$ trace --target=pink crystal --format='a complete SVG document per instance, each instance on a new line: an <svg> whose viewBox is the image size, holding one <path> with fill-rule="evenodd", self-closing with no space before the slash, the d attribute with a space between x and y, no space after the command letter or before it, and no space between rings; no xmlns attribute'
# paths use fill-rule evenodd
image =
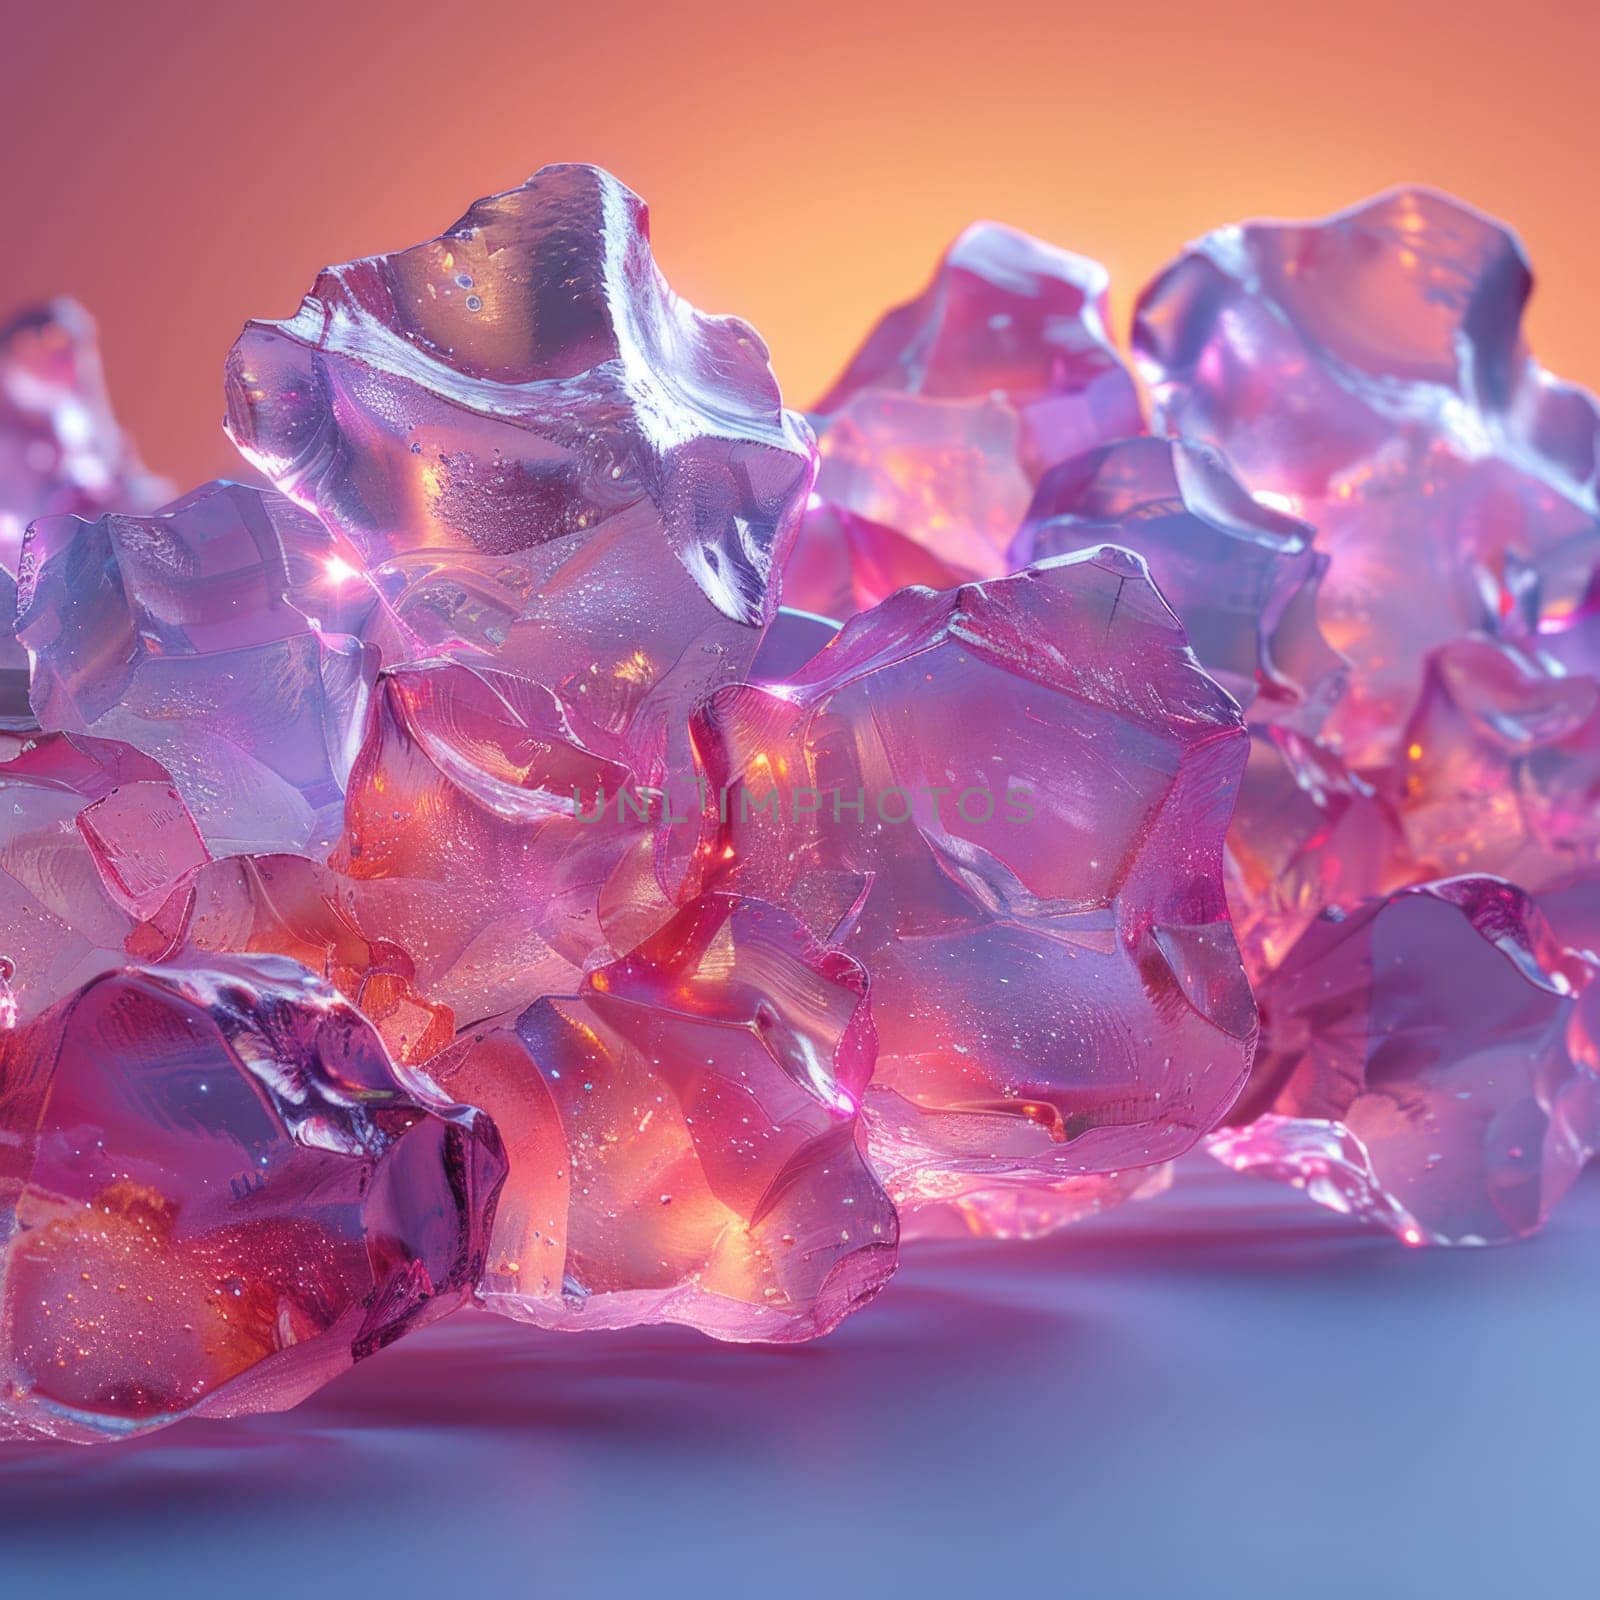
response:
<svg viewBox="0 0 1600 1600"><path fill-rule="evenodd" d="M445 1104L430 1087L395 1070L368 1024L324 985L287 961L235 959L204 970L135 967L103 975L23 1029L0 1038L0 1432L90 1442L126 1437L193 1414L225 1416L287 1408L351 1364L459 1304L481 1273L489 1219L506 1166L497 1135L482 1114Z"/></svg>
<svg viewBox="0 0 1600 1600"><path fill-rule="evenodd" d="M185 875L206 858L197 833L165 770L125 744L79 736L52 735L29 740L9 761L0 762L0 957L8 962L9 1010L26 1020L67 995L91 977L134 956L158 953L141 936L139 916L178 890Z"/></svg>
<svg viewBox="0 0 1600 1600"><path fill-rule="evenodd" d="M1486 1243L1522 1236L1538 1229L1596 1147L1600 1078L1572 1059L1568 1042L1577 993L1591 984L1591 964L1559 947L1530 898L1502 880L1474 876L1421 885L1316 922L1259 990L1263 1038L1251 1079L1228 1127L1210 1140L1211 1152L1226 1165L1304 1187L1312 1200L1390 1227L1408 1243Z"/></svg>
<svg viewBox="0 0 1600 1600"><path fill-rule="evenodd" d="M842 509L884 525L924 546L959 575L996 576L1035 485L1046 468L1091 447L1143 429L1138 393L1106 330L1107 273L1100 265L991 222L970 226L947 251L922 295L885 315L816 409L822 461L817 491Z"/></svg>
<svg viewBox="0 0 1600 1600"><path fill-rule="evenodd" d="M232 484L213 484L148 517L112 515L91 523L68 517L42 519L30 528L24 556L18 635L34 658L32 706L43 728L124 739L165 766L215 853L293 849L323 854L335 835L343 808L343 785L362 733L377 650L323 624L339 617L342 559L325 529L282 497Z"/></svg>
<svg viewBox="0 0 1600 1600"><path fill-rule="evenodd" d="M1229 901L1234 926L1251 979L1260 983L1322 911L1348 907L1424 876L1408 853L1401 819L1386 797L1359 774L1351 771L1331 749L1291 729L1259 726L1252 730L1252 744L1227 840L1226 861Z"/></svg>
<svg viewBox="0 0 1600 1600"><path fill-rule="evenodd" d="M1014 577L944 592L908 589L846 624L836 640L785 684L722 691L696 724L712 802L700 863L707 882L790 906L818 936L839 942L870 972L879 1066L864 1101L875 1161L898 1202L913 1208L948 1176L1054 1182L1148 1166L1181 1152L1216 1122L1245 1078L1254 1041L1255 1013L1225 913L1220 851L1247 742L1237 706L1201 671L1137 556L1108 548L1048 562Z"/></svg>
<svg viewBox="0 0 1600 1600"><path fill-rule="evenodd" d="M1513 644L1472 636L1443 645L1428 661L1421 697L1406 727L1402 759L1387 784L1402 815L1411 852L1433 873L1494 873L1534 890L1600 869L1600 684L1591 676L1566 673Z"/></svg>
<svg viewBox="0 0 1600 1600"><path fill-rule="evenodd" d="M774 570L781 565L812 481L814 447L804 422L783 410L760 338L741 320L703 315L674 296L653 264L645 205L607 173L585 166L554 166L509 193L480 201L442 237L413 249L325 270L294 319L248 325L227 363L228 428L247 458L350 543L424 655L489 656L559 693L610 733L625 735L647 765L678 741L695 700L745 671L776 605Z"/></svg>
<svg viewBox="0 0 1600 1600"><path fill-rule="evenodd" d="M1344 664L1322 637L1315 618L1316 592L1328 561L1312 549L1313 528L1251 499L1214 449L1181 441L1138 437L1102 447L1051 469L1042 480L1010 552L1012 566L1112 542L1143 555L1162 595L1179 617L1204 668L1258 720L1289 723L1314 732L1343 686Z"/></svg>
<svg viewBox="0 0 1600 1600"><path fill-rule="evenodd" d="M781 579L785 605L838 620L874 606L897 590L915 584L933 588L951 587L973 575L949 565L924 546L887 527L812 495Z"/></svg>
<svg viewBox="0 0 1600 1600"><path fill-rule="evenodd" d="M352 884L352 913L367 935L411 953L422 992L452 1009L463 1024L523 1008L542 994L571 992L591 958L610 954L609 937L625 946L670 914L671 906L655 875L653 811L611 737L543 687L485 666L437 663L386 671L379 680L369 733L351 774L344 831L330 864ZM607 930L602 917L614 909L618 926Z"/></svg>
<svg viewBox="0 0 1600 1600"><path fill-rule="evenodd" d="M1355 664L1351 688L1329 725L1352 764L1369 767L1392 759L1429 651L1472 629L1525 633L1543 614L1564 615L1588 584L1596 550L1596 411L1590 397L1557 382L1531 359L1519 328L1532 277L1519 244L1503 227L1436 192L1401 189L1316 224L1255 223L1219 230L1194 246L1143 292L1135 318L1134 343L1165 430L1219 445L1251 491L1310 520L1331 563L1319 605L1330 638Z"/></svg>
<svg viewBox="0 0 1600 1600"><path fill-rule="evenodd" d="M145 471L132 444L115 421L106 391L93 321L75 301L60 299L19 314L0 326L0 567L15 575L18 552L26 525L38 516L67 513L91 517L110 510L149 511L170 495L170 487Z"/></svg>
<svg viewBox="0 0 1600 1600"><path fill-rule="evenodd" d="M632 954L591 971L571 993L545 996L519 1015L467 1031L429 1070L447 1091L487 1108L505 1133L512 1169L495 1227L482 1296L496 1310L551 1329L612 1328L657 1321L685 1322L723 1339L789 1341L822 1335L878 1292L895 1266L895 1211L867 1165L857 1126L858 1099L872 1069L872 1034L864 1003L866 978L854 960L818 947L790 916L756 901L713 895L695 900Z"/></svg>

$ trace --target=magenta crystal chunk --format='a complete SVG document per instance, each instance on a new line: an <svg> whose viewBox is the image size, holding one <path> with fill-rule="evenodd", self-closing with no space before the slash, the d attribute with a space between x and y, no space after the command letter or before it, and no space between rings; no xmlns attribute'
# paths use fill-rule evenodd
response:
<svg viewBox="0 0 1600 1600"><path fill-rule="evenodd" d="M896 1212L867 1164L857 1124L857 1102L872 1070L872 1031L864 1002L866 977L849 957L819 948L789 915L751 900L710 894L691 903L632 954L590 971L572 993L548 995L515 1017L470 1030L428 1069L447 1091L484 1106L504 1130L512 1169L495 1227L482 1296L493 1309L547 1328L580 1329L682 1321L724 1340L794 1341L823 1334L877 1293L895 1267Z"/></svg>
<svg viewBox="0 0 1600 1600"><path fill-rule="evenodd" d="M25 548L18 635L35 660L31 702L42 728L124 739L164 765L216 854L290 849L323 855L336 835L343 808L343 786L362 734L378 651L324 625L347 606L339 595L348 569L325 529L281 496L233 484L213 484L148 517L110 515L92 523L65 516L34 523ZM361 618L378 603L368 589Z"/></svg>
<svg viewBox="0 0 1600 1600"><path fill-rule="evenodd" d="M1010 552L1013 567L1111 542L1143 555L1160 592L1179 617L1202 664L1257 720L1292 724L1314 733L1343 686L1344 664L1322 637L1315 620L1316 592L1328 561L1312 549L1313 528L1256 502L1237 482L1216 450L1178 440L1135 438L1102 447L1051 469L1042 480Z"/></svg>
<svg viewBox="0 0 1600 1600"><path fill-rule="evenodd" d="M1102 266L995 223L976 223L954 241L922 295L885 315L816 409L822 459L817 491L845 511L887 526L926 548L962 577L997 575L1035 484L1046 468L1089 448L1143 429L1138 393L1106 330L1107 274Z"/></svg>
<svg viewBox="0 0 1600 1600"><path fill-rule="evenodd" d="M1430 651L1469 630L1525 632L1541 614L1565 615L1588 583L1596 556L1596 408L1591 398L1552 379L1529 355L1519 324L1533 278L1516 239L1501 226L1436 192L1400 189L1318 223L1257 223L1221 229L1195 245L1143 292L1136 315L1133 340L1165 430L1221 446L1250 490L1312 522L1331 563L1319 606L1330 640L1354 662L1351 688L1330 723L1348 761L1364 767L1392 759Z"/></svg>
<svg viewBox="0 0 1600 1600"><path fill-rule="evenodd" d="M700 314L671 293L654 264L644 203L608 174L586 166L554 166L511 192L480 201L442 237L409 250L325 270L294 319L249 325L228 359L228 428L247 458L360 552L365 572L429 655L490 657L559 693L649 763L678 741L696 699L745 672L777 603L775 581L812 482L814 450L805 422L783 410L762 342L743 321Z"/></svg>
<svg viewBox="0 0 1600 1600"><path fill-rule="evenodd" d="M723 690L696 724L712 802L700 860L706 882L788 905L821 937L841 943L870 972L879 1066L863 1101L875 1161L902 1207L942 1202L956 1178L1053 1182L1150 1166L1186 1149L1226 1111L1249 1068L1256 1016L1224 908L1220 851L1247 746L1239 709L1202 671L1136 555L1109 548L1047 562L1014 577L940 593L910 588L848 623L831 645L784 684Z"/></svg>
<svg viewBox="0 0 1600 1600"><path fill-rule="evenodd" d="M1250 1082L1227 1127L1208 1142L1213 1155L1236 1170L1256 1172L1304 1188L1314 1201L1388 1226L1409 1243L1486 1243L1522 1236L1538 1229L1596 1147L1600 1078L1572 1059L1568 1041L1578 992L1592 988L1593 964L1557 945L1538 910L1523 892L1496 878L1468 877L1421 885L1315 922L1260 989L1262 1041Z"/></svg>
<svg viewBox="0 0 1600 1600"><path fill-rule="evenodd" d="M480 1275L494 1200L506 1168L500 1141L484 1115L444 1103L431 1087L394 1069L369 1025L325 985L287 960L231 960L204 970L134 967L100 976L26 1027L0 1037L0 1432L88 1442L117 1439L194 1414L218 1416L285 1409L356 1361L459 1304Z"/></svg>

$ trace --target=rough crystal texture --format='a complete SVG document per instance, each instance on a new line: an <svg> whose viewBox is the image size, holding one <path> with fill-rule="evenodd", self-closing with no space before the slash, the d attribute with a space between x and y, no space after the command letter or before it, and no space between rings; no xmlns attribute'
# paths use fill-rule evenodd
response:
<svg viewBox="0 0 1600 1600"><path fill-rule="evenodd" d="M783 410L760 338L740 320L702 315L673 295L653 263L645 205L610 175L586 166L546 167L521 188L479 202L439 239L399 253L325 270L294 319L248 325L227 363L228 428L248 459L359 551L365 571L426 654L492 656L563 695L609 732L626 735L642 760L660 760L701 694L744 673L776 604L775 569L780 567L811 486L815 452L805 423Z"/></svg>
<svg viewBox="0 0 1600 1600"><path fill-rule="evenodd" d="M489 667L437 663L386 671L379 680L369 734L351 774L344 831L330 864L352 882L354 914L365 932L411 954L423 992L452 1009L461 1025L521 1009L542 994L571 992L590 960L631 943L671 909L654 871L660 804L637 787L611 739L545 688ZM692 831L692 807L682 821Z"/></svg>
<svg viewBox="0 0 1600 1600"><path fill-rule="evenodd" d="M1420 885L1315 923L1261 988L1262 1040L1252 1078L1229 1127L1213 1137L1209 1148L1224 1164L1303 1187L1317 1202L1388 1226L1410 1244L1504 1241L1537 1230L1595 1148L1600 1078L1573 1059L1568 1045L1577 993L1592 987L1592 964L1558 945L1530 898L1502 880L1473 876Z"/></svg>
<svg viewBox="0 0 1600 1600"><path fill-rule="evenodd" d="M1291 724L1313 733L1342 688L1344 664L1316 627L1316 592L1328 560L1312 549L1314 529L1251 498L1212 448L1175 440L1136 438L1101 447L1051 469L1042 480L1010 552L1013 567L1111 542L1144 556L1161 594L1179 617L1203 666L1258 720Z"/></svg>
<svg viewBox="0 0 1600 1600"><path fill-rule="evenodd" d="M145 471L132 444L114 419L105 387L93 322L83 308L71 300L59 299L18 314L0 326L0 567L14 575L24 528L36 517L55 514L94 516L113 509L136 512L153 509L171 494L168 486Z"/></svg>
<svg viewBox="0 0 1600 1600"><path fill-rule="evenodd" d="M84 1442L118 1439L195 1413L221 1416L286 1408L356 1361L461 1302L482 1269L489 1216L506 1167L497 1135L482 1114L445 1104L431 1088L396 1073L367 1023L323 984L286 960L231 961L203 970L131 967L101 976L26 1027L0 1037L0 1431Z"/></svg>
<svg viewBox="0 0 1600 1600"><path fill-rule="evenodd" d="M1052 1181L1150 1166L1180 1152L1216 1123L1245 1079L1256 1017L1224 908L1220 850L1247 745L1238 707L1200 669L1137 556L1109 548L1044 563L1017 576L944 592L908 589L846 624L835 641L785 684L722 691L696 724L711 799L700 860L706 882L786 904L870 971L879 1066L864 1101L875 1159L897 1201L913 1208L947 1176Z"/></svg>
<svg viewBox="0 0 1600 1600"><path fill-rule="evenodd" d="M154 761L121 743L79 736L50 735L28 740L0 766L0 956L7 964L10 1014L26 1020L67 995L94 975L133 957L162 954L167 940L147 938L140 919L181 889L184 878L207 859L198 832L166 772Z"/></svg>
<svg viewBox="0 0 1600 1600"><path fill-rule="evenodd" d="M1520 247L1508 230L1442 194L1402 189L1318 223L1259 223L1221 229L1195 245L1143 292L1135 318L1134 342L1165 430L1219 445L1250 490L1309 519L1331 563L1319 605L1330 640L1354 662L1351 689L1331 719L1347 760L1363 768L1392 758L1430 650L1470 630L1523 633L1541 617L1567 614L1588 583L1596 554L1596 411L1593 399L1552 379L1529 355L1519 323L1533 279Z"/></svg>
<svg viewBox="0 0 1600 1600"><path fill-rule="evenodd" d="M1047 467L1094 446L1143 429L1138 393L1106 330L1107 275L1102 266L995 223L977 223L952 244L922 295L885 315L816 409L822 461L817 490L825 499L922 544L961 576L998 574L1034 485Z"/></svg>
<svg viewBox="0 0 1600 1600"><path fill-rule="evenodd" d="M693 901L631 955L592 970L572 993L545 996L519 1015L465 1033L429 1070L447 1092L486 1107L505 1133L512 1169L495 1227L482 1294L490 1307L547 1328L582 1329L683 1321L723 1339L793 1341L824 1333L875 1294L893 1270L897 1232L894 1209L867 1164L858 1134L856 1105L872 1070L872 1032L865 1005L866 976L851 958L819 948L792 918L769 905L714 894Z"/></svg>
<svg viewBox="0 0 1600 1600"><path fill-rule="evenodd" d="M362 733L378 650L334 628L346 603L339 596L349 570L324 529L281 496L233 484L208 485L150 517L50 518L32 525L25 550L18 634L34 658L32 705L41 727L127 740L166 767L215 853L292 849L324 854L338 829L345 781ZM378 600L364 588L363 619Z"/></svg>

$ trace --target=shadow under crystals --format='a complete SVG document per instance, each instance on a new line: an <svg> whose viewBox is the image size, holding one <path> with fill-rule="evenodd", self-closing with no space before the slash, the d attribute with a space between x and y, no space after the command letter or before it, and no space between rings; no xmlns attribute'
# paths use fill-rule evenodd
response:
<svg viewBox="0 0 1600 1600"><path fill-rule="evenodd" d="M270 1594L333 1582L396 1594L514 1584L514 1593L813 1595L886 1586L897 1592L985 1594L1002 1585L1073 1595L1382 1595L1402 1588L1454 1597L1549 1592L1592 1580L1591 1489L1600 1428L1600 1173L1590 1175L1544 1235L1518 1248L1412 1252L1280 1189L1190 1159L1171 1193L1032 1244L944 1243L913 1247L885 1295L826 1341L792 1349L722 1346L680 1329L554 1336L470 1312L385 1351L286 1416L184 1424L117 1448L0 1447L0 1564L9 1594Z"/></svg>

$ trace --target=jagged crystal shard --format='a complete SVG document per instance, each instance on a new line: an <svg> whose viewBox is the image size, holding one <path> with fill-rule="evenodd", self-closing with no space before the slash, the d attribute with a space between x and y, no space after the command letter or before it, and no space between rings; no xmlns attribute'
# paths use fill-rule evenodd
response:
<svg viewBox="0 0 1600 1600"><path fill-rule="evenodd" d="M840 508L887 527L925 547L961 577L997 575L1035 484L1046 468L1096 445L1143 429L1138 391L1106 331L1107 273L1100 265L998 224L981 222L970 226L947 251L922 295L885 315L815 410L821 460L817 492Z"/></svg>
<svg viewBox="0 0 1600 1600"><path fill-rule="evenodd" d="M1262 1038L1251 1080L1227 1127L1208 1141L1212 1154L1234 1170L1255 1172L1305 1189L1314 1201L1389 1227L1408 1243L1474 1244L1507 1240L1536 1231L1596 1148L1600 1081L1568 1048L1577 996L1593 988L1594 964L1557 943L1532 900L1502 879L1467 877L1420 885L1315 922L1261 987Z"/></svg>
<svg viewBox="0 0 1600 1600"><path fill-rule="evenodd" d="M1315 615L1316 593L1328 560L1312 549L1314 529L1251 498L1214 449L1178 440L1134 437L1093 450L1049 470L1039 485L1009 555L1012 566L1110 543L1134 550L1146 560L1162 596L1177 614L1201 663L1257 720L1293 725L1314 733L1343 686L1344 664L1319 632Z"/></svg>
<svg viewBox="0 0 1600 1600"><path fill-rule="evenodd" d="M610 175L588 166L549 166L514 191L479 201L442 237L409 250L325 270L294 319L249 323L227 362L228 429L246 457L359 551L365 571L418 642L419 655L491 656L578 704L610 732L627 735L642 760L662 760L696 699L745 671L777 603L775 579L812 483L815 449L805 422L783 410L762 341L742 320L703 315L672 294L653 261L645 205Z"/></svg>
<svg viewBox="0 0 1600 1600"><path fill-rule="evenodd" d="M448 1093L486 1107L504 1131L512 1169L496 1222L482 1294L490 1308L543 1327L574 1330L679 1321L728 1340L795 1341L823 1334L877 1293L894 1268L897 1232L894 1208L868 1166L858 1129L857 1103L872 1070L872 1031L865 1005L866 977L853 959L818 946L792 916L751 900L712 894L693 901L631 954L590 971L573 993L546 996L518 1015L468 1031L428 1069Z"/></svg>
<svg viewBox="0 0 1600 1600"><path fill-rule="evenodd" d="M214 854L290 850L325 855L343 812L343 787L363 731L378 649L337 628L348 567L324 528L282 496L234 484L207 485L149 517L110 515L92 523L69 517L38 520L27 534L17 633L33 658L32 706L42 728L124 739L161 762L182 794ZM379 604L368 588L358 620Z"/></svg>
<svg viewBox="0 0 1600 1600"><path fill-rule="evenodd" d="M1044 563L1014 577L942 592L910 588L846 624L835 641L785 683L723 690L695 726L710 799L699 861L704 882L790 906L821 937L838 942L870 972L879 1066L863 1101L875 1161L902 1207L944 1202L952 1175L1056 1181L1151 1166L1181 1152L1217 1122L1245 1078L1254 1041L1255 1012L1224 907L1221 847L1247 749L1237 705L1202 672L1138 556L1108 548Z"/></svg>
<svg viewBox="0 0 1600 1600"><path fill-rule="evenodd" d="M220 1416L285 1409L358 1360L459 1304L481 1273L493 1203L506 1168L498 1137L483 1114L445 1104L431 1087L395 1070L367 1022L317 979L286 960L232 958L203 969L132 967L104 974L0 1044L0 1432L89 1443L126 1437L193 1414Z"/></svg>
<svg viewBox="0 0 1600 1600"><path fill-rule="evenodd" d="M1331 562L1319 608L1331 642L1353 660L1351 687L1329 723L1347 760L1360 768L1391 760L1431 650L1472 629L1514 634L1569 611L1589 583L1600 543L1595 485L1596 411L1593 398L1552 378L1529 355L1520 323L1533 278L1518 241L1502 226L1441 194L1400 189L1318 223L1253 223L1208 234L1146 288L1136 311L1133 340L1164 430L1220 446L1251 491L1310 520Z"/></svg>

